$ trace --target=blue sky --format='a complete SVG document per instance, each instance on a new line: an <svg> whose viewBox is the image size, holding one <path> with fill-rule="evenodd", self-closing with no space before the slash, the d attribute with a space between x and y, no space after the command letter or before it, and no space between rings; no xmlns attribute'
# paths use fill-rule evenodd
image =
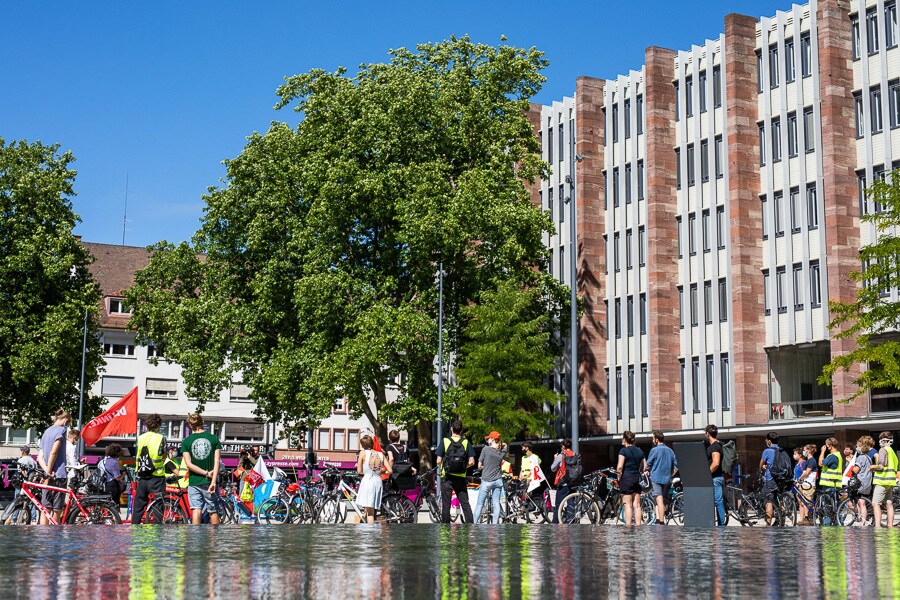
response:
<svg viewBox="0 0 900 600"><path fill-rule="evenodd" d="M124 239L128 245L147 245L163 239L174 241L188 240L197 228L203 209L202 194L224 176L221 160L238 155L249 133L266 130L272 120L292 120L292 113L272 111L281 78L317 67L329 69L385 60L387 49L467 34L481 42L496 44L504 34L512 45L541 48L550 62L546 85L535 101L546 103L573 92L575 78L583 74L607 79L641 66L647 45L684 49L722 33L724 15L734 12L760 17L790 8L790 3L767 0L645 0L639 3L602 0L581 3L495 2L330 2L326 0L285 2L0 2L0 138L58 143L75 154L77 172L75 206L83 221L75 230L88 241L121 244L127 175L128 183L128 217Z"/></svg>

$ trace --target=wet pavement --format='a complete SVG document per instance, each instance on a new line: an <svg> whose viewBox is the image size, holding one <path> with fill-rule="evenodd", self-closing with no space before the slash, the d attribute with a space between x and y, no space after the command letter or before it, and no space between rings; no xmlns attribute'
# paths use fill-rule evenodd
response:
<svg viewBox="0 0 900 600"><path fill-rule="evenodd" d="M724 530L653 527L519 525L483 526L451 525L345 525L237 526L130 526L0 527L0 574L4 598L356 598L740 598L900 598L900 531L847 528L750 529L729 527Z"/></svg>

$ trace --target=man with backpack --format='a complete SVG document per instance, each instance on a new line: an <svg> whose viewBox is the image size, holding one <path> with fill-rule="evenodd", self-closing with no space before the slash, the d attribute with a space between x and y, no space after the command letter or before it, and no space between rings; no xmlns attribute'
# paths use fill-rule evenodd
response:
<svg viewBox="0 0 900 600"><path fill-rule="evenodd" d="M554 504L554 522L559 523L558 507L560 503L571 491L571 486L577 485L582 475L582 466L580 456L571 450L571 438L566 438L561 442L560 452L555 455L550 470L556 474L554 484L556 488L556 500Z"/></svg>
<svg viewBox="0 0 900 600"><path fill-rule="evenodd" d="M468 439L462 438L463 427L461 421L455 419L450 426L450 437L442 439L436 450L437 457L436 461L440 468L441 488L441 523L450 523L450 513L452 493L456 493L463 515L463 522L473 523L473 516L469 501L466 474L467 469L473 467L475 462L474 449Z"/></svg>
<svg viewBox="0 0 900 600"><path fill-rule="evenodd" d="M769 432L766 436L766 443L767 447L762 454L760 464L760 469L763 473L763 486L762 491L767 497L766 505L767 525L771 525L774 513L774 503L781 486L786 486L787 482L793 482L793 467L790 455L778 445L779 435L774 432Z"/></svg>
<svg viewBox="0 0 900 600"><path fill-rule="evenodd" d="M416 484L415 474L416 470L411 463L409 453L405 445L400 442L400 435L399 431L395 429L390 431L388 435L389 443L385 456L387 462L390 466L390 478L396 488L402 490L413 489Z"/></svg>
<svg viewBox="0 0 900 600"><path fill-rule="evenodd" d="M166 441L165 437L158 432L162 422L160 415L155 413L148 416L146 420L147 431L138 437L137 443L136 473L138 480L133 505L132 524L140 524L143 519L150 495L161 496L165 494L165 469L164 469Z"/></svg>
<svg viewBox="0 0 900 600"><path fill-rule="evenodd" d="M718 439L718 429L716 425L710 424L705 429L705 434L707 445L707 455L710 473L712 479L714 495L714 502L717 516L718 526L724 526L725 522L725 515L724 494L725 484L723 466L722 462L723 456L723 445Z"/></svg>

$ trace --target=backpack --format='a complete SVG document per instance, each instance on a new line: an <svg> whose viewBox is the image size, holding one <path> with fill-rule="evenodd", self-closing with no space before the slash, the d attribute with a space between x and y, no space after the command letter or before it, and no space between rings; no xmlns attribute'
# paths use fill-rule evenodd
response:
<svg viewBox="0 0 900 600"><path fill-rule="evenodd" d="M442 462L445 473L454 474L465 474L468 465L467 452L462 439L454 440L451 438L445 438L445 441L449 441L449 445L447 445Z"/></svg>
<svg viewBox="0 0 900 600"><path fill-rule="evenodd" d="M561 482L568 486L580 484L583 474L583 466L581 461L581 457L579 453L574 453L570 456L566 455L563 458L563 462L565 466L565 474Z"/></svg>
<svg viewBox="0 0 900 600"><path fill-rule="evenodd" d="M722 442L722 453L721 468L724 474L732 474L739 459L739 455L736 449L736 443L732 440Z"/></svg>
<svg viewBox="0 0 900 600"><path fill-rule="evenodd" d="M88 481L88 485L95 490L105 490L107 472L105 467L106 457L100 459L95 470Z"/></svg>
<svg viewBox="0 0 900 600"><path fill-rule="evenodd" d="M136 467L136 472L139 478L148 479L152 477L155 470L155 467L149 453L148 447L146 445L142 447L140 455L138 457Z"/></svg>
<svg viewBox="0 0 900 600"><path fill-rule="evenodd" d="M411 476L413 467L409 459L409 455L404 446L399 446L391 443L388 450L393 450L397 457L393 464L393 474L394 478Z"/></svg>
<svg viewBox="0 0 900 600"><path fill-rule="evenodd" d="M790 456L785 449L779 447L776 451L774 460L770 468L770 472L775 482L780 488L785 487L793 481L793 467Z"/></svg>

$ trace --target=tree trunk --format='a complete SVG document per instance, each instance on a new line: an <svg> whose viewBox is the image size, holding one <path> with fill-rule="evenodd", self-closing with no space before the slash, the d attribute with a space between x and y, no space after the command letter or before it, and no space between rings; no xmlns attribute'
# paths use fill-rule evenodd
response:
<svg viewBox="0 0 900 600"><path fill-rule="evenodd" d="M432 422L423 420L416 423L416 428L418 440L419 458L419 465L420 471L425 471L432 468L434 464L431 448L432 434Z"/></svg>

